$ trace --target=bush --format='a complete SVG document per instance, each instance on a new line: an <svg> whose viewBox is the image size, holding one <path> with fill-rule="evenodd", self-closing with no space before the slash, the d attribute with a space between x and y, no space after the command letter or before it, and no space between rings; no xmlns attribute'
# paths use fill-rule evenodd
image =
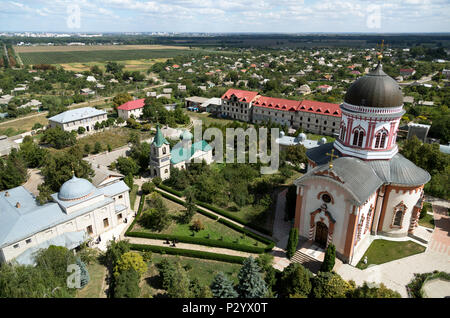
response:
<svg viewBox="0 0 450 318"><path fill-rule="evenodd" d="M153 183L149 182L146 182L142 184L142 190L144 194L149 194L155 190L155 185Z"/></svg>
<svg viewBox="0 0 450 318"><path fill-rule="evenodd" d="M81 135L85 133L86 129L82 126L78 127L77 131L79 135Z"/></svg>
<svg viewBox="0 0 450 318"><path fill-rule="evenodd" d="M161 184L162 180L160 177L154 177L152 180L152 182L156 185L154 186L159 186Z"/></svg>
<svg viewBox="0 0 450 318"><path fill-rule="evenodd" d="M94 146L94 154L98 154L99 153L102 151L102 147L100 143L98 142L96 142Z"/></svg>
<svg viewBox="0 0 450 318"><path fill-rule="evenodd" d="M307 297L310 293L312 288L311 279L314 275L306 268L298 263L292 263L287 267L285 268L281 274L277 286L278 292L280 296L284 298L288 298L296 295L296 297Z"/></svg>
<svg viewBox="0 0 450 318"><path fill-rule="evenodd" d="M190 229L196 232L198 232L204 229L204 227L201 221L199 220L195 220L191 226Z"/></svg>
<svg viewBox="0 0 450 318"><path fill-rule="evenodd" d="M194 250L181 249L177 248L173 248L161 246L146 245L140 244L131 244L131 249L141 251L150 251L163 254L177 255L204 259L208 259L232 263L243 264L245 258L243 257L228 255L206 252Z"/></svg>
<svg viewBox="0 0 450 318"><path fill-rule="evenodd" d="M344 280L337 274L333 272L319 272L312 280L312 284L313 286L311 294L312 298L345 298L354 291L354 287L351 283Z"/></svg>
<svg viewBox="0 0 450 318"><path fill-rule="evenodd" d="M128 270L121 272L119 276L116 279L114 291L114 298L136 298L140 295L140 290L139 285L140 277L138 273L132 269L128 269Z"/></svg>
<svg viewBox="0 0 450 318"><path fill-rule="evenodd" d="M293 257L297 249L298 241L298 230L297 228L293 228L290 230L289 237L286 249L286 254L289 259Z"/></svg>

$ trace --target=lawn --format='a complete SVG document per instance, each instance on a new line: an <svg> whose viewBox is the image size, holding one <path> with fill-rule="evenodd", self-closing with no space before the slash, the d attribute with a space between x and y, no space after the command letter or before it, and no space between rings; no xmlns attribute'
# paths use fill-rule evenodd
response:
<svg viewBox="0 0 450 318"><path fill-rule="evenodd" d="M106 267L100 264L97 261L87 266L90 278L89 284L82 289L77 291L76 298L102 298L106 296L102 294L102 287L105 279Z"/></svg>
<svg viewBox="0 0 450 318"><path fill-rule="evenodd" d="M23 132L30 131L34 125L34 124L39 123L45 126L48 125L48 120L46 117L47 113L33 115L33 114L27 114L25 118L20 118L16 120L15 119L11 119L1 122L0 123L0 135L4 134L9 136L13 136L19 134Z"/></svg>
<svg viewBox="0 0 450 318"><path fill-rule="evenodd" d="M130 208L134 210L135 203L138 190L139 190L139 186L135 184L131 190L130 193Z"/></svg>
<svg viewBox="0 0 450 318"><path fill-rule="evenodd" d="M159 280L159 272L156 265L164 259L171 261L179 260L182 266L189 269L188 274L190 280L197 278L200 282L200 284L209 286L216 275L220 272L224 272L234 283L238 282L237 275L242 265L223 262L178 256L164 255L153 253L151 262L149 263L148 270L143 276L140 286L141 288L141 297L146 297L150 295L156 297L164 297L165 292L162 288L161 283Z"/></svg>
<svg viewBox="0 0 450 318"><path fill-rule="evenodd" d="M158 62L166 62L168 58L158 58L156 59L148 59L128 60L120 61L120 64L124 65L124 70L129 71L146 71L154 64ZM95 65L99 67L105 72L107 62L86 62L84 63L70 63L60 64L65 70L70 71L78 72L89 71L91 67Z"/></svg>
<svg viewBox="0 0 450 318"><path fill-rule="evenodd" d="M141 226L137 223L132 230L137 231L152 233L177 235L182 236L189 236L199 238L209 238L212 240L222 240L225 242L237 243L250 246L256 246L256 242L259 247L264 247L265 244L243 234L199 213L195 214L190 224L183 224L176 221L177 217L182 214L185 208L183 206L176 203L165 198L162 199L168 208L173 221L171 223L168 228L160 232L156 232ZM189 228L194 220L198 220L203 224L204 228L198 232L194 232ZM149 208L147 200L144 206L144 211Z"/></svg>
<svg viewBox="0 0 450 318"><path fill-rule="evenodd" d="M384 240L378 239L380 240L374 240L370 246L357 265L357 268L363 269L367 268L370 264L381 264L416 254L424 252L426 248L421 245L411 241L392 241ZM364 264L363 261L367 255L368 260L367 264Z"/></svg>
<svg viewBox="0 0 450 318"><path fill-rule="evenodd" d="M218 124L219 125L225 125L233 122L233 120L216 118L212 117L210 113L199 113L185 110L185 114L186 114L193 120L200 120L202 121L204 126L214 125Z"/></svg>
<svg viewBox="0 0 450 318"><path fill-rule="evenodd" d="M433 215L429 214L428 213L425 217L421 218L420 218L418 222L420 226L423 226L429 228L434 229L435 225L434 223L434 219Z"/></svg>
<svg viewBox="0 0 450 318"><path fill-rule="evenodd" d="M96 142L99 142L101 145L103 150L106 150L108 144L114 149L124 146L128 143L129 135L129 130L125 128L113 128L108 130L103 131L99 131L94 134L88 135L84 137L77 139L77 144L80 145L81 149L84 149L85 144L90 144L92 151Z"/></svg>

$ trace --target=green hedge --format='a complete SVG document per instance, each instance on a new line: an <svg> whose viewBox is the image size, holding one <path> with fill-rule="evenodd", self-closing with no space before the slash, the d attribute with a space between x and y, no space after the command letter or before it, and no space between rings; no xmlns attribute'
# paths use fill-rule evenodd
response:
<svg viewBox="0 0 450 318"><path fill-rule="evenodd" d="M217 207L204 202L198 201L196 201L196 204L217 213L221 215L231 219L237 222L254 229L264 234L272 236L272 232L260 226L251 223L241 219L241 218L235 216L233 213L229 212ZM160 184L159 186L160 188L177 196L181 197L183 196L182 192L173 189L167 186Z"/></svg>
<svg viewBox="0 0 450 318"><path fill-rule="evenodd" d="M157 189L154 190L164 197L181 205L184 205L185 203L185 202L179 199L165 193ZM217 215L210 213L201 209L198 208L196 209L198 213L203 214L203 215L215 220L218 220L219 218Z"/></svg>
<svg viewBox="0 0 450 318"><path fill-rule="evenodd" d="M225 219L221 218L217 221L235 230L245 234L250 237L251 237L268 245L265 250L267 251L271 251L275 245L275 242L271 240L261 236L244 228L233 223Z"/></svg>
<svg viewBox="0 0 450 318"><path fill-rule="evenodd" d="M144 193L141 197L141 198L138 209L137 214L133 221L128 228L125 234L127 236L130 232L134 226L136 222L142 211L145 201L145 195Z"/></svg>
<svg viewBox="0 0 450 318"><path fill-rule="evenodd" d="M260 254L265 252L267 250L263 247L258 247L229 242L224 242L224 241L193 237L167 234L162 234L142 232L129 232L127 236L153 239L157 239L166 240L164 239L172 240L177 239L179 242L197 244L206 246L226 248L229 249L242 251L244 252Z"/></svg>
<svg viewBox="0 0 450 318"><path fill-rule="evenodd" d="M178 255L197 258L214 260L226 262L242 264L246 258L238 256L225 255L221 254L200 251L183 249L167 247L150 245L134 244L130 244L130 248L133 250L142 251L149 251L163 254Z"/></svg>

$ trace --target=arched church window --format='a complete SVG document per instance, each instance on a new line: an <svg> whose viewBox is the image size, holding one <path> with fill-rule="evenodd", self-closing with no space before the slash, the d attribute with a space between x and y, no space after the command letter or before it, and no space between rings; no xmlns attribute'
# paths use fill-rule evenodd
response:
<svg viewBox="0 0 450 318"><path fill-rule="evenodd" d="M375 142L375 148L379 148L381 149L385 148L386 145L384 144L386 143L387 131L383 130L385 131L378 132L376 135Z"/></svg>
<svg viewBox="0 0 450 318"><path fill-rule="evenodd" d="M403 218L407 208L403 202L402 200L394 209L393 218L392 220L391 227L400 228L402 227L402 224Z"/></svg>
<svg viewBox="0 0 450 318"><path fill-rule="evenodd" d="M343 140L345 139L345 135L346 129L345 125L342 125L341 127L340 136L340 140L344 141Z"/></svg>
<svg viewBox="0 0 450 318"><path fill-rule="evenodd" d="M164 147L162 148L163 154L166 154L166 147Z"/></svg>
<svg viewBox="0 0 450 318"><path fill-rule="evenodd" d="M354 134L353 139L353 145L355 146L362 147L364 136L364 132L362 128L358 128L353 131Z"/></svg>
<svg viewBox="0 0 450 318"><path fill-rule="evenodd" d="M394 218L394 220L393 225L396 226L401 226L402 217L403 213L400 209L399 211L396 211Z"/></svg>

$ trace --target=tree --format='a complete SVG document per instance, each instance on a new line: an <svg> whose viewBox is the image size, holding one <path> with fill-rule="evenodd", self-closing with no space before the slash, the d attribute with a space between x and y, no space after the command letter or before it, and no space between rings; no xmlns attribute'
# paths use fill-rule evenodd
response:
<svg viewBox="0 0 450 318"><path fill-rule="evenodd" d="M297 249L298 241L298 229L296 228L291 228L289 235L289 237L286 249L286 254L289 259L293 257Z"/></svg>
<svg viewBox="0 0 450 318"><path fill-rule="evenodd" d="M78 127L77 131L79 135L81 135L85 133L86 129L82 126Z"/></svg>
<svg viewBox="0 0 450 318"><path fill-rule="evenodd" d="M214 297L217 298L237 298L238 296L237 292L234 289L233 284L223 272L219 272L215 277L212 283L211 284L210 288Z"/></svg>
<svg viewBox="0 0 450 318"><path fill-rule="evenodd" d="M295 295L297 296L306 297L310 294L312 287L311 283L312 273L307 269L298 263L292 263L284 269L277 285L277 289L280 296L286 298L291 297Z"/></svg>
<svg viewBox="0 0 450 318"><path fill-rule="evenodd" d="M175 266L175 270L168 283L167 294L170 298L188 298L193 296L190 290L190 282L186 270L182 267L180 263L177 262Z"/></svg>
<svg viewBox="0 0 450 318"><path fill-rule="evenodd" d="M388 288L383 284L382 283L378 286L371 286L366 282L364 282L364 284L354 289L353 292L349 293L349 297L352 298L401 298L401 295L397 292Z"/></svg>
<svg viewBox="0 0 450 318"><path fill-rule="evenodd" d="M112 271L115 266L120 259L122 255L130 251L130 245L128 241L129 240L123 240L116 242L111 240L108 244L106 254L105 252L104 259L105 263L108 268Z"/></svg>
<svg viewBox="0 0 450 318"><path fill-rule="evenodd" d="M131 189L133 188L134 184L134 178L132 174L130 172L124 179L125 184Z"/></svg>
<svg viewBox="0 0 450 318"><path fill-rule="evenodd" d="M26 136L20 146L19 154L25 161L26 165L30 168L35 168L40 167L44 164L44 159L48 156L49 152L47 149L42 148L35 144L32 137Z"/></svg>
<svg viewBox="0 0 450 318"><path fill-rule="evenodd" d="M90 144L87 144L87 142L84 146L84 151L86 154L90 154L91 150L91 148Z"/></svg>
<svg viewBox="0 0 450 318"><path fill-rule="evenodd" d="M140 222L144 227L158 231L162 231L163 230L169 226L170 222L169 216L166 210L164 210L152 208L152 209L147 210L142 213L139 219Z"/></svg>
<svg viewBox="0 0 450 318"><path fill-rule="evenodd" d="M149 182L146 182L142 184L142 190L144 194L148 194L153 192L155 189L155 185L153 183Z"/></svg>
<svg viewBox="0 0 450 318"><path fill-rule="evenodd" d="M185 199L185 203L184 205L186 209L182 217L182 221L185 223L189 223L192 219L192 218L195 214L197 209L195 203L195 193L193 188L189 186L184 192Z"/></svg>
<svg viewBox="0 0 450 318"><path fill-rule="evenodd" d="M114 109L118 110L117 109L117 107L129 101L133 100L132 96L130 94L126 93L118 93L113 99Z"/></svg>
<svg viewBox="0 0 450 318"><path fill-rule="evenodd" d="M0 190L4 190L13 188L18 186L24 183L27 179L27 171L26 166L24 160L20 156L17 149L13 148L10 153L6 160L0 159Z"/></svg>
<svg viewBox="0 0 450 318"><path fill-rule="evenodd" d="M239 281L237 288L237 292L241 298L261 298L266 296L268 292L266 285L264 281L260 272L260 268L256 261L253 257L249 257L244 261L243 265L240 270L238 275Z"/></svg>
<svg viewBox="0 0 450 318"><path fill-rule="evenodd" d="M137 175L139 171L139 166L134 159L133 159L129 157L119 157L116 162L116 166L117 168L122 174L127 175L131 174L132 175Z"/></svg>
<svg viewBox="0 0 450 318"><path fill-rule="evenodd" d="M96 142L94 146L94 154L97 154L101 152L102 151L102 147L100 143L101 142Z"/></svg>
<svg viewBox="0 0 450 318"><path fill-rule="evenodd" d="M314 298L344 298L353 291L354 287L352 284L342 279L342 277L337 274L333 272L320 272L312 279L312 283L313 287L310 295Z"/></svg>
<svg viewBox="0 0 450 318"><path fill-rule="evenodd" d="M57 149L61 149L67 147L75 145L76 141L76 131L70 132L64 131L59 127L50 128L45 130L43 135L41 139L41 143L45 143L50 145Z"/></svg>
<svg viewBox="0 0 450 318"><path fill-rule="evenodd" d="M124 271L128 271L126 270L132 269L137 272L140 276L146 272L147 270L147 265L140 254L136 252L127 252L123 254L122 254L115 267L114 268L114 275L116 278Z"/></svg>
<svg viewBox="0 0 450 318"><path fill-rule="evenodd" d="M84 262L82 262L80 258L78 258L76 259L76 263L79 267L80 269L80 284L81 289L83 288L89 283L90 279L89 273L86 266Z"/></svg>
<svg viewBox="0 0 450 318"><path fill-rule="evenodd" d="M190 281L190 285L189 289L191 293L191 297L196 298L212 298L213 296L211 291L209 287L207 286L203 286L200 282L198 278L194 278L194 279Z"/></svg>
<svg viewBox="0 0 450 318"><path fill-rule="evenodd" d="M326 251L324 258L324 260L321 265L320 271L323 272L331 272L333 269L335 264L335 260L336 254L335 247L334 245L330 243L327 248Z"/></svg>
<svg viewBox="0 0 450 318"><path fill-rule="evenodd" d="M139 297L140 291L139 284L140 276L134 269L130 268L123 271L119 274L115 280L114 295L115 298L135 298Z"/></svg>
<svg viewBox="0 0 450 318"><path fill-rule="evenodd" d="M59 278L59 282L61 286L66 284L66 279L69 274L67 270L68 265L77 263L75 257L71 251L65 247L51 245L46 249L42 249L37 252L35 259L36 267L49 271L54 276Z"/></svg>

